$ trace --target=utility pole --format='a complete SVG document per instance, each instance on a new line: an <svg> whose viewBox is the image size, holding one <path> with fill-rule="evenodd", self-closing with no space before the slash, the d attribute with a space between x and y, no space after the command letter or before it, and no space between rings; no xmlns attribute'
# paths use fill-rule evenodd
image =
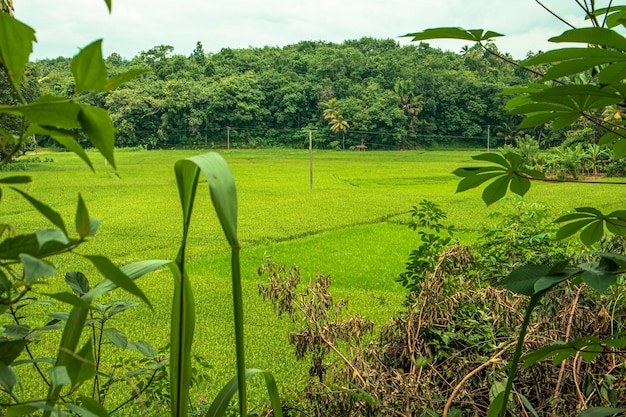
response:
<svg viewBox="0 0 626 417"><path fill-rule="evenodd" d="M487 151L490 152L490 125L487 125Z"/></svg>
<svg viewBox="0 0 626 417"><path fill-rule="evenodd" d="M310 189L313 189L313 164L312 143L312 134L315 130L308 129L309 142L309 146L310 164Z"/></svg>
<svg viewBox="0 0 626 417"><path fill-rule="evenodd" d="M227 127L227 148L229 151L230 147L230 127Z"/></svg>

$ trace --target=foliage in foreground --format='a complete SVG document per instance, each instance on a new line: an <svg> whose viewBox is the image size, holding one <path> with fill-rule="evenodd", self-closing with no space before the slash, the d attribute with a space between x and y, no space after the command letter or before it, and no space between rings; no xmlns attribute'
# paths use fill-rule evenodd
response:
<svg viewBox="0 0 626 417"><path fill-rule="evenodd" d="M86 417L110 415L136 399L142 404L142 414L149 413L141 396L159 377L165 364L169 364L168 384L170 415L184 417L189 413L189 389L192 381L191 348L195 327L195 307L185 261L191 215L201 172L208 183L212 202L232 251L232 275L237 362L237 375L221 391L208 409L206 416L223 416L232 396L238 391L240 416L247 416L246 380L256 374L264 375L275 415L281 416L281 408L273 376L265 371L244 368L243 321L237 228L237 204L234 180L227 164L219 155L211 153L179 161L174 166L183 216L183 238L176 260L141 261L120 267L101 255L82 255L78 249L97 232L99 221L90 217L85 203L79 193L73 230L67 227L64 219L57 211L15 186L31 182L29 176L7 175L0 178L0 183L25 198L54 228L18 234L10 224L0 224L0 310L7 318L0 335L0 396L3 412L11 416L42 414L46 416L80 415ZM97 95L115 88L146 71L135 70L109 77L101 52L101 40L84 47L72 61L71 67L76 87L75 94L71 98L43 96L30 103L22 96L21 84L35 37L34 30L4 12L0 12L0 62L18 104L0 105L0 112L20 117L21 123L14 130L0 129L2 156L0 166L9 163L23 148L32 134L46 134L77 155L93 170L93 164L78 141L87 138L114 168L114 129L107 111L84 102ZM133 306L127 302L106 303L106 296L118 287L152 307L150 301L134 281L143 275L168 266L175 281L172 306L169 355L157 354L154 348L144 341L130 342L122 331L105 325L111 318ZM45 287L63 267L63 258L72 254L88 260L104 279L93 285L83 273L70 270L66 274L67 291L48 293ZM110 373L104 365L106 339L119 348L137 350L144 355L140 369L129 371L116 365ZM31 307L40 303L59 303L68 305L72 311L49 313L50 322L38 328L30 328ZM112 385L122 380L134 388L130 399L109 409L105 408L105 400ZM36 354L35 344L43 332L61 330L57 349L41 357ZM32 383L33 375L38 382L20 392L23 383ZM132 378L143 377L135 386Z"/></svg>

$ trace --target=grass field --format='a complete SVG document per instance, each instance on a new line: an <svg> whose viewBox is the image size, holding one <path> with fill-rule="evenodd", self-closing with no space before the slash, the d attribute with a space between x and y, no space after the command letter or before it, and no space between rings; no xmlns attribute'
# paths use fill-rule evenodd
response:
<svg viewBox="0 0 626 417"><path fill-rule="evenodd" d="M303 278L318 273L331 274L333 296L349 298L350 312L361 312L381 324L399 310L405 292L393 279L402 271L409 252L417 245L417 234L406 227L411 207L424 199L435 201L448 213L449 223L455 225L463 242L471 242L490 212L511 210L511 203L504 200L486 209L478 189L455 195L457 179L450 173L459 166L474 165L469 152L454 151L408 152L313 152L314 188L310 189L308 150L223 151L237 182L239 205L239 226L245 299L248 366L272 370L283 388L292 387L307 375L306 364L297 364L287 338L292 323L278 320L257 294L257 270L265 254L281 265L299 264ZM178 248L182 225L173 169L174 163L200 151L119 151L116 155L118 175L93 152L96 173L91 173L81 160L67 153L45 154L56 162L27 165L34 182L25 189L34 196L73 220L78 192L82 193L92 216L103 220L100 230L90 243L80 248L82 254L104 254L120 264L143 259L174 259ZM208 193L202 190L197 200L189 243L189 272L194 286L198 320L194 350L215 367L203 370L209 378L207 383L194 391L194 395L210 398L235 373L229 269L230 251L213 212ZM125 322L119 323L133 339L149 340L156 348L167 344L172 285L169 272L159 272L143 278L139 284L154 304L154 312L143 306L125 313ZM620 208L623 198L615 186L570 184L535 184L527 197L528 201L544 202L562 211L576 207L592 205L607 210ZM21 231L50 227L40 215L14 193L5 191L2 203L3 221L14 225ZM85 271L95 283L96 273L79 257L74 257L67 267Z"/></svg>

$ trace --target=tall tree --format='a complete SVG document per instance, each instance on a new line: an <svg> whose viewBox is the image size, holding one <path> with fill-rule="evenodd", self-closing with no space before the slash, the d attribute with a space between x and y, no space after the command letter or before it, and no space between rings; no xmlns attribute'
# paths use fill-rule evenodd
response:
<svg viewBox="0 0 626 417"><path fill-rule="evenodd" d="M407 115L408 121L405 138L402 147L406 149L408 142L408 135L414 136L415 132L415 124L418 115L422 108L421 95L415 95L415 86L412 80L397 80L394 86L394 90L397 94L400 102L400 107L405 113Z"/></svg>

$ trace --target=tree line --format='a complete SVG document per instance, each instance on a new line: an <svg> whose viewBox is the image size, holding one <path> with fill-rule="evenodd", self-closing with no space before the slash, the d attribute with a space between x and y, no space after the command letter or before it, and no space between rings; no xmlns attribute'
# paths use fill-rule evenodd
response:
<svg viewBox="0 0 626 417"><path fill-rule="evenodd" d="M122 73L134 68L147 67L152 71L116 90L98 95L92 104L104 107L110 112L116 131L116 145L123 147L167 148L186 146L220 146L245 147L279 146L300 147L308 145L308 130L315 130L314 143L317 148L349 148L359 144L376 149L402 149L433 146L485 146L488 137L492 145L512 143L514 136L522 134L514 129L519 121L504 110L505 97L495 94L504 89L532 80L532 74L518 67L504 64L478 46L464 47L459 53L443 51L424 42L403 46L394 40L364 37L339 44L319 41L303 41L289 46L239 49L225 48L216 53L205 53L200 41L189 56L176 54L172 45L158 45L128 60L114 52L105 59L109 74ZM31 62L30 69L40 94L73 95L75 91L68 58L61 57ZM547 127L524 132L547 144L563 141L563 132L553 132ZM39 138L40 145L46 146L46 138Z"/></svg>

